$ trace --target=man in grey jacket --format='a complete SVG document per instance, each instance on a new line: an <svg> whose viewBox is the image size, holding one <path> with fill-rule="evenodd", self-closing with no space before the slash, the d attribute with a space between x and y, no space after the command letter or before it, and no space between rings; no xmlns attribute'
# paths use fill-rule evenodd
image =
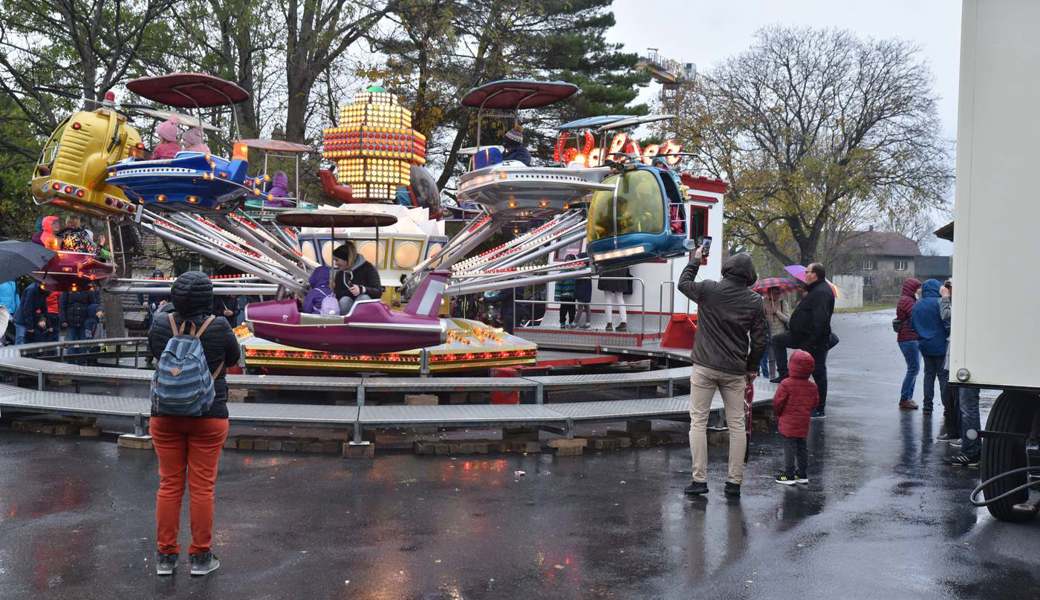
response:
<svg viewBox="0 0 1040 600"><path fill-rule="evenodd" d="M698 324L692 353L690 442L693 466L692 482L684 492L689 495L701 495L708 491L706 480L707 452L706 428L712 399L717 388L723 398L729 435L729 464L725 492L729 496L739 497L743 475L746 440L744 406L745 387L754 381L759 363L766 346L766 321L761 297L750 289L757 278L750 255L743 253L732 256L723 264L721 281L694 282L703 256L700 247L692 253L690 261L680 277L678 289L697 304Z"/></svg>

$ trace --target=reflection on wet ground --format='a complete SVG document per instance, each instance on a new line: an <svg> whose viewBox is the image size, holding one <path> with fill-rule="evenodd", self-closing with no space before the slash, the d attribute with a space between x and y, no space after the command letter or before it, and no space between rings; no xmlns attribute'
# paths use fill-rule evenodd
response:
<svg viewBox="0 0 1040 600"><path fill-rule="evenodd" d="M722 497L725 448L712 448L709 496L690 502L681 493L690 476L689 450L677 447L589 454L577 459L540 455L461 458L386 455L367 463L317 456L228 453L222 460L214 547L225 565L209 579L191 580L184 572L162 581L152 574L155 458L148 453L119 451L110 443L29 436L0 429L0 598L108 598L112 597L283 598L824 598L1040 598L1038 523L1015 526L998 523L965 502L975 473L941 464L951 449L934 441L942 417L896 411L902 362L888 326L890 314L843 315L835 324L843 343L833 352L828 419L814 423L810 439L810 485L786 488L771 481L783 458L778 437L756 433L742 499L738 503Z"/></svg>

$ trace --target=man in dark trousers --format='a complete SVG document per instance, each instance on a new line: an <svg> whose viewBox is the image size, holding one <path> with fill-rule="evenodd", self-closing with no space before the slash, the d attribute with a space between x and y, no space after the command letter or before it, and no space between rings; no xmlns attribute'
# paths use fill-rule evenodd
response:
<svg viewBox="0 0 1040 600"><path fill-rule="evenodd" d="M806 269L805 282L809 291L792 313L789 322L789 331L773 336L773 348L777 365L778 377L772 381L777 383L788 377L788 367L786 349L793 348L805 350L811 354L815 362L813 377L819 392L819 405L813 412L813 418L823 418L825 414L825 405L827 393L827 380L826 359L831 343L831 318L833 313L835 300L833 290L825 278L825 267L819 263L812 263Z"/></svg>
<svg viewBox="0 0 1040 600"><path fill-rule="evenodd" d="M739 497L743 476L746 445L744 398L746 388L756 377L759 362L766 347L766 323L761 296L749 289L757 279L750 255L743 253L732 256L723 263L721 281L708 280L695 282L702 256L702 248L697 248L681 275L678 289L697 304L698 324L692 353L690 442L693 467L691 484L684 490L687 495L701 495L707 493L707 447L706 428L712 400L717 388L722 397L729 434L728 473L724 491L727 496Z"/></svg>

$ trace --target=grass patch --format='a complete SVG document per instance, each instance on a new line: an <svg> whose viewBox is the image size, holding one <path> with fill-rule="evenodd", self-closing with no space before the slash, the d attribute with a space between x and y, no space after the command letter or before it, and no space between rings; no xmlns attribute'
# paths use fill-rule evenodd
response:
<svg viewBox="0 0 1040 600"><path fill-rule="evenodd" d="M842 308L835 309L835 313L843 314L871 312L895 308L895 304L881 303L876 304L866 304L860 307Z"/></svg>

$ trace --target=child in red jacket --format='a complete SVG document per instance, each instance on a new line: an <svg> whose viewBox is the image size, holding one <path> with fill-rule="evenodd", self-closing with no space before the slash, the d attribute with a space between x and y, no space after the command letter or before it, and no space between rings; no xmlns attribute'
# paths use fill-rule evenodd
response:
<svg viewBox="0 0 1040 600"><path fill-rule="evenodd" d="M789 362L789 377L783 380L777 390L773 400L774 413L778 419L778 428L785 441L785 470L777 475L776 482L786 486L798 483L808 484L807 463L808 457L806 443L812 412L819 402L819 394L816 384L808 379L815 369L815 361L809 353L800 350L794 352Z"/></svg>

